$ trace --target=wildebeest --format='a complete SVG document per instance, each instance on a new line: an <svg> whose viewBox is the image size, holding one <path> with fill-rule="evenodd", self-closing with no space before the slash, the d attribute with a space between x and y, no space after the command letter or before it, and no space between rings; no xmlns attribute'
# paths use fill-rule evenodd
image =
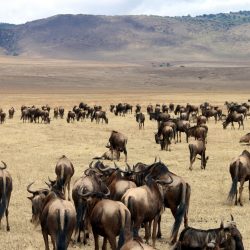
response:
<svg viewBox="0 0 250 250"><path fill-rule="evenodd" d="M206 141L208 131L208 127L206 125L202 125L196 126L198 125L194 126L193 126L187 129L187 141L188 143L188 138L190 137L194 137L196 140L200 138L205 141Z"/></svg>
<svg viewBox="0 0 250 250"><path fill-rule="evenodd" d="M8 217L9 212L8 209L9 206L12 189L12 178L10 174L6 169L7 167L6 163L2 161L3 167L0 167L0 228L1 226L1 221L5 213L7 226L6 227L7 231L10 231L10 229Z"/></svg>
<svg viewBox="0 0 250 250"><path fill-rule="evenodd" d="M95 250L99 250L99 235L104 237L102 249L106 249L107 241L109 241L112 250L117 250L116 236L120 235L119 236L118 247L119 250L123 244L128 241L132 238L130 230L131 226L131 216L129 210L122 202L110 200L105 198L109 197L109 190L105 192L83 192L81 189L78 193L80 197L90 200L90 205L88 211L89 215L95 242Z"/></svg>
<svg viewBox="0 0 250 250"><path fill-rule="evenodd" d="M104 120L107 125L108 123L108 118L106 116L106 112L104 111L97 111L95 112L94 113L91 118L91 122L95 119L97 124L99 124L100 120L101 118L102 120L102 124Z"/></svg>
<svg viewBox="0 0 250 250"><path fill-rule="evenodd" d="M223 128L226 129L226 127L227 127L229 123L231 123L231 127L234 128L234 124L232 123L237 122L238 122L239 127L238 128L239 130L242 125L244 131L244 122L243 124L244 116L241 114L239 114L235 112L232 113L229 113L227 117L226 116L226 120L223 123Z"/></svg>
<svg viewBox="0 0 250 250"><path fill-rule="evenodd" d="M138 232L140 228L142 223L145 223L145 237L147 244L150 236L149 223L153 222L153 231L152 235L153 247L155 247L156 235L157 224L162 212L164 199L164 195L162 187L157 184L167 185L171 184L174 180L169 176L168 180L154 180L150 177L147 176L145 180L145 185L139 187L128 189L122 198L122 202L127 206L131 214L131 218L134 237L139 238Z"/></svg>
<svg viewBox="0 0 250 250"><path fill-rule="evenodd" d="M202 116L205 116L207 119L208 122L208 118L213 117L215 118L215 123L217 123L218 118L218 114L217 110L211 109L204 109L206 108L202 109Z"/></svg>
<svg viewBox="0 0 250 250"><path fill-rule="evenodd" d="M147 166L148 165L142 163L138 163L134 166L134 170L136 173L136 183L138 186L143 185L145 177L149 174L153 179L168 180L170 175L173 180L174 181L168 185L168 188L164 189L164 207L170 208L171 212L175 219L174 224L172 228L171 238L171 242L175 243L177 239L179 229L184 217L184 226L187 227L188 225L188 215L190 195L191 193L190 185L186 182L180 177L169 171L166 165L161 162L156 162L151 165ZM158 228L157 237L161 237L161 232L160 219L158 223Z"/></svg>
<svg viewBox="0 0 250 250"><path fill-rule="evenodd" d="M12 107L11 107L8 112L9 112L9 119L12 119L14 115L15 111L16 110Z"/></svg>
<svg viewBox="0 0 250 250"><path fill-rule="evenodd" d="M242 194L244 182L249 181L250 181L250 154L249 151L245 150L239 156L232 160L230 164L230 168L229 169L232 180L232 183L228 198L229 201L233 201L233 200L235 196L235 204L236 206L238 201L242 207L243 206L242 199ZM237 186L238 182L240 182L239 194L239 198L237 201ZM250 182L249 183L249 201L250 199Z"/></svg>
<svg viewBox="0 0 250 250"><path fill-rule="evenodd" d="M189 169L192 170L192 166L195 160L197 155L199 155L201 156L200 161L201 159L201 169L203 169L205 170L207 162L209 158L208 155L206 158L206 144L204 140L200 138L194 143L189 144L190 161L190 165Z"/></svg>
<svg viewBox="0 0 250 250"><path fill-rule="evenodd" d="M112 160L110 161L118 160L120 157L120 152L118 151L113 151L113 155L111 151L112 150L109 150L107 151L100 156L97 156L92 159L99 160Z"/></svg>
<svg viewBox="0 0 250 250"><path fill-rule="evenodd" d="M180 143L181 141L181 134L183 131L186 135L186 141L188 141L187 136L187 131L190 126L190 125L189 121L186 121L178 119L176 122L176 127L177 141L178 143L178 136L179 138Z"/></svg>
<svg viewBox="0 0 250 250"><path fill-rule="evenodd" d="M72 111L68 111L67 120L68 124L71 120L73 122L75 120L76 114Z"/></svg>
<svg viewBox="0 0 250 250"><path fill-rule="evenodd" d="M55 107L54 110L54 118L57 119L59 114L59 110L58 107Z"/></svg>
<svg viewBox="0 0 250 250"><path fill-rule="evenodd" d="M141 112L141 107L138 103L136 106L135 113L137 113Z"/></svg>
<svg viewBox="0 0 250 250"><path fill-rule="evenodd" d="M6 114L7 113L1 112L0 115L0 122L1 124L5 122Z"/></svg>
<svg viewBox="0 0 250 250"><path fill-rule="evenodd" d="M42 195L37 191L31 191L30 188L31 184L27 187L27 191L33 194L33 196L28 198L32 201L32 214L34 211L38 211L39 220L40 222L46 250L49 250L49 246L48 235L52 236L51 237L52 242L54 250L66 250L69 244L71 237L76 225L76 212L74 207L72 203L64 199L64 196L61 192L61 186L57 183L53 186L51 191L48 190L47 195L44 191L44 196L40 198L42 204L40 208L38 203L34 202L37 195Z"/></svg>
<svg viewBox="0 0 250 250"><path fill-rule="evenodd" d="M82 109L79 109L81 110L77 113L76 118L78 122L81 118L81 122L82 121L84 120L86 116L86 112Z"/></svg>
<svg viewBox="0 0 250 250"><path fill-rule="evenodd" d="M250 133L247 133L247 134L241 137L239 142L242 143L250 143Z"/></svg>
<svg viewBox="0 0 250 250"><path fill-rule="evenodd" d="M133 240L128 241L126 244L125 243L121 249L122 250L151 250L155 249L150 246L141 242L140 240L135 239Z"/></svg>
<svg viewBox="0 0 250 250"><path fill-rule="evenodd" d="M64 113L64 108L60 106L59 109L59 115L61 119L63 119Z"/></svg>
<svg viewBox="0 0 250 250"><path fill-rule="evenodd" d="M57 177L56 181L63 187L63 192L66 198L66 187L68 191L68 200L70 200L70 196L71 192L70 191L70 187L71 179L74 174L74 167L71 161L64 155L60 157L56 165L55 170Z"/></svg>
<svg viewBox="0 0 250 250"><path fill-rule="evenodd" d="M125 161L127 161L127 152L126 145L128 140L126 136L125 136L121 133L116 131L112 131L110 136L108 145L106 147L110 148L112 155L112 160L113 158L113 151L116 150L114 151L124 152L125 157Z"/></svg>
<svg viewBox="0 0 250 250"><path fill-rule="evenodd" d="M181 233L179 239L174 248L174 250L207 250L209 249L214 250L218 250L222 249L227 250L244 250L243 242L242 241L242 237L234 221L231 221L226 224L222 223L219 228L204 230L194 228L190 227L185 228Z"/></svg>
<svg viewBox="0 0 250 250"><path fill-rule="evenodd" d="M188 103L187 103L186 107L186 111L189 113L191 113L195 112L197 115L199 113L199 109L198 106L192 105Z"/></svg>
<svg viewBox="0 0 250 250"><path fill-rule="evenodd" d="M140 112L141 113L136 113L136 120L139 124L139 128L140 130L143 126L144 129L145 115L144 114Z"/></svg>
<svg viewBox="0 0 250 250"><path fill-rule="evenodd" d="M171 141L172 140L174 136L174 132L172 127L167 125L162 128L160 134L158 133L155 134L155 139L156 143L161 145L161 150L167 150L171 151L170 147Z"/></svg>
<svg viewBox="0 0 250 250"><path fill-rule="evenodd" d="M148 114L153 113L153 104L152 106L151 104L147 106L147 112Z"/></svg>
<svg viewBox="0 0 250 250"><path fill-rule="evenodd" d="M197 123L198 127L200 125L206 124L207 118L205 116L201 115L197 117Z"/></svg>

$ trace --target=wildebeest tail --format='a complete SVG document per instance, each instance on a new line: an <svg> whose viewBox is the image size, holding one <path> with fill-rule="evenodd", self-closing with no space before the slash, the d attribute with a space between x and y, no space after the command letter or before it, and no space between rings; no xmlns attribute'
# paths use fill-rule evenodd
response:
<svg viewBox="0 0 250 250"><path fill-rule="evenodd" d="M62 219L61 218L60 210L58 208L57 213L57 217L58 229L56 237L57 248L55 249L60 250L66 250L67 248L67 228L69 221L68 215L68 211L66 210L64 211L64 215Z"/></svg>
<svg viewBox="0 0 250 250"><path fill-rule="evenodd" d="M232 183L230 191L228 197L228 201L232 202L234 198L237 193L238 176L239 170L239 166L241 163L239 159L234 163L236 164L235 168L235 172L234 179L233 178Z"/></svg>
<svg viewBox="0 0 250 250"><path fill-rule="evenodd" d="M193 145L191 144L189 144L190 160L190 162L191 162L193 155Z"/></svg>
<svg viewBox="0 0 250 250"><path fill-rule="evenodd" d="M186 198L187 192L187 184L185 183L183 183L181 184L182 188L181 197L181 201L177 209L175 217L175 221L172 230L172 238L176 235L177 235L178 232L184 216L186 212L187 206Z"/></svg>
<svg viewBox="0 0 250 250"><path fill-rule="evenodd" d="M6 177L4 171L1 170L0 171L2 171L3 175L2 176L2 195L0 203L0 219L2 218L5 212L7 204L7 200L6 187Z"/></svg>
<svg viewBox="0 0 250 250"><path fill-rule="evenodd" d="M87 209L87 204L83 204L82 202L79 202L76 208L77 219L76 226L76 232L77 232L81 229L82 223L84 223L84 227L86 223L86 218L85 220Z"/></svg>
<svg viewBox="0 0 250 250"><path fill-rule="evenodd" d="M124 244L126 242L132 238L131 231L131 216L129 211L127 210L123 210L124 212L123 214L120 210L119 212L121 221L122 221L122 224L119 236L118 245L118 249L120 249Z"/></svg>

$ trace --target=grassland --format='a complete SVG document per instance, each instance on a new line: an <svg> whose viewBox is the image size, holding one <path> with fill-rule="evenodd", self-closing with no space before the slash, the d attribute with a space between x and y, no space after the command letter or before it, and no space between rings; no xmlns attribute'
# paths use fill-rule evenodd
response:
<svg viewBox="0 0 250 250"><path fill-rule="evenodd" d="M155 144L153 134L156 130L157 124L151 121L147 117L144 130L140 132L133 113L124 117L116 117L108 111L109 103L127 102L135 105L140 102L144 113L148 104L164 103L187 104L185 103L199 104L206 101L224 108L224 101L228 100L244 102L249 99L250 94L246 71L240 75L238 71L230 71L227 64L225 68L233 74L229 77L224 74L224 66L212 66L218 70L214 78L216 92L212 92L213 88L206 92L201 89L196 90L188 89L184 83L187 78L188 85L200 83L193 75L192 69L186 67L186 73L190 69L189 75L180 75L172 73L171 77L167 74L158 74L156 70L153 77L147 67L140 65L108 65L99 63L99 68L93 63L44 61L38 60L17 60L1 59L0 67L2 71L0 78L2 92L0 96L0 106L6 111L12 106L16 108L16 113L13 120L6 119L6 123L0 125L0 159L8 163L8 170L12 174L14 186L10 204L10 232L5 231L5 219L3 219L0 234L1 249L44 249L43 239L39 227L35 228L30 222L31 214L31 206L26 188L30 182L35 181L35 187L44 187L48 176L55 177L54 169L58 158L64 154L71 159L75 167L73 182L80 177L91 161L92 157L100 155L106 150L105 146L112 130L117 130L128 136L128 163L133 164L139 161L150 163L154 161L156 155L169 166L171 171L181 176L190 183L192 190L189 217L190 226L201 228L213 228L219 226L221 219L227 220L233 214L244 239L245 249L250 249L250 202L248 198L248 186L246 182L243 193L244 201L244 207L237 207L227 204L226 200L231 182L228 167L232 158L240 154L244 148L249 150L249 146L239 144L239 137L250 131L250 120L245 121L245 130L232 129L223 130L221 122L215 124L213 120L208 122L209 131L208 136L207 153L210 158L205 171L201 170L197 160L191 173L188 169L189 161L188 144L184 142L173 144L171 152L160 151L160 146ZM52 120L50 125L23 123L20 119L20 106L24 104L41 106L48 103L52 107L63 105L67 111L82 101L90 105L99 104L108 112L109 124L97 124L87 121L68 124L65 119ZM170 211L166 210L163 217L163 238L156 243L157 249L171 249L166 243L168 239L173 221ZM149 75L154 85L142 85ZM84 249L93 249L93 237ZM205 78L203 86L208 86L213 80ZM238 88L237 81L241 84L240 77L245 77L245 83ZM166 82L167 88L157 85L158 81ZM168 87L175 83L180 85L179 89ZM82 246L70 246L70 249L82 249ZM124 166L124 157L122 156L119 166ZM239 71L248 66L237 65ZM231 87L222 91L227 82ZM200 72L196 62L196 72ZM90 87L84 83L92 83ZM109 87L104 89L106 82ZM205 68L209 70L207 63Z"/></svg>

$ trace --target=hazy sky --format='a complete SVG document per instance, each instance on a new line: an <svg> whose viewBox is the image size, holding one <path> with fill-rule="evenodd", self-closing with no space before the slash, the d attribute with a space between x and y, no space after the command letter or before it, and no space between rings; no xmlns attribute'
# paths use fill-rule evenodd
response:
<svg viewBox="0 0 250 250"><path fill-rule="evenodd" d="M0 12L0 22L17 23L22 23L33 20L47 17L58 14L91 14L114 15L131 15L144 14L151 15L172 16L187 15L189 14L193 16L203 14L226 12L244 10L250 10L250 0L0 0L1 5Z"/></svg>

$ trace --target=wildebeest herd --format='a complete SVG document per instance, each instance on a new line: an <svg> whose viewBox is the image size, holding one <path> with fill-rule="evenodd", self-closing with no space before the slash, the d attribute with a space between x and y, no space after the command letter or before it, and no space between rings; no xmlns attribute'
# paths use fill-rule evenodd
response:
<svg viewBox="0 0 250 250"><path fill-rule="evenodd" d="M206 230L189 227L188 214L190 207L191 187L183 178L170 171L168 166L157 158L150 165L139 161L132 166L126 163L125 168L118 167L114 161L114 167L99 160L120 160L120 152L124 153L126 162L128 157L127 145L129 138L125 135L117 131L112 131L106 145L107 151L101 156L93 156L93 160L83 174L73 183L71 192L71 179L75 172L72 162L65 156L60 157L55 168L56 179L44 180L47 186L36 190L32 188L33 182L27 186L27 192L31 194L30 198L32 210L31 221L36 225L40 224L46 250L49 250L49 235L54 249L67 249L70 241L86 244L89 240L89 233L93 233L95 249L99 249L99 236L103 237L102 249L107 249L108 242L112 249L154 249L157 243L157 238L162 238L161 227L161 218L165 208L169 208L174 218L174 222L169 242L175 250L188 249L198 249L202 250L211 249L240 250L244 249L242 236L232 215L229 221L221 223L218 228ZM206 150L208 130L207 122L212 116L216 122L221 121L224 130L228 124L236 122L244 129L244 121L247 117L250 106L246 103L239 104L231 102L225 102L227 113L223 114L222 109L205 102L198 106L189 104L185 106L172 104L168 105L147 105L149 120L157 122L157 130L154 135L155 142L160 145L161 150L176 150L171 145L181 141L181 133L184 133L186 143L191 137L195 138L187 147L190 157L190 170L192 170L196 155L200 155L201 169L205 169L209 158L206 154ZM229 170L232 180L232 184L227 200L243 205L242 199L243 183L250 180L250 152L244 149L230 164ZM54 107L54 115L51 119L49 104L40 108L33 106L22 106L20 119L24 122L49 124L53 119L64 118L64 107ZM100 106L91 107L83 102L67 112L66 123L87 120L108 123L107 112ZM0 222L5 214L7 223L6 230L10 230L8 219L10 199L12 190L12 179L10 173L6 170L7 164L3 161L0 170ZM146 129L144 126L146 115L142 113L142 107L137 103L134 114L132 105L126 103L110 104L110 112L117 116L125 117L127 114L133 114L140 130ZM240 142L250 143L249 133L239 138ZM1 124L6 121L6 114L0 109ZM9 119L13 118L15 111L13 107L9 110ZM143 243L142 230L145 229L145 243ZM237 194L237 185L240 181L239 198ZM178 234L183 221L184 229ZM149 241L152 236L152 245Z"/></svg>

